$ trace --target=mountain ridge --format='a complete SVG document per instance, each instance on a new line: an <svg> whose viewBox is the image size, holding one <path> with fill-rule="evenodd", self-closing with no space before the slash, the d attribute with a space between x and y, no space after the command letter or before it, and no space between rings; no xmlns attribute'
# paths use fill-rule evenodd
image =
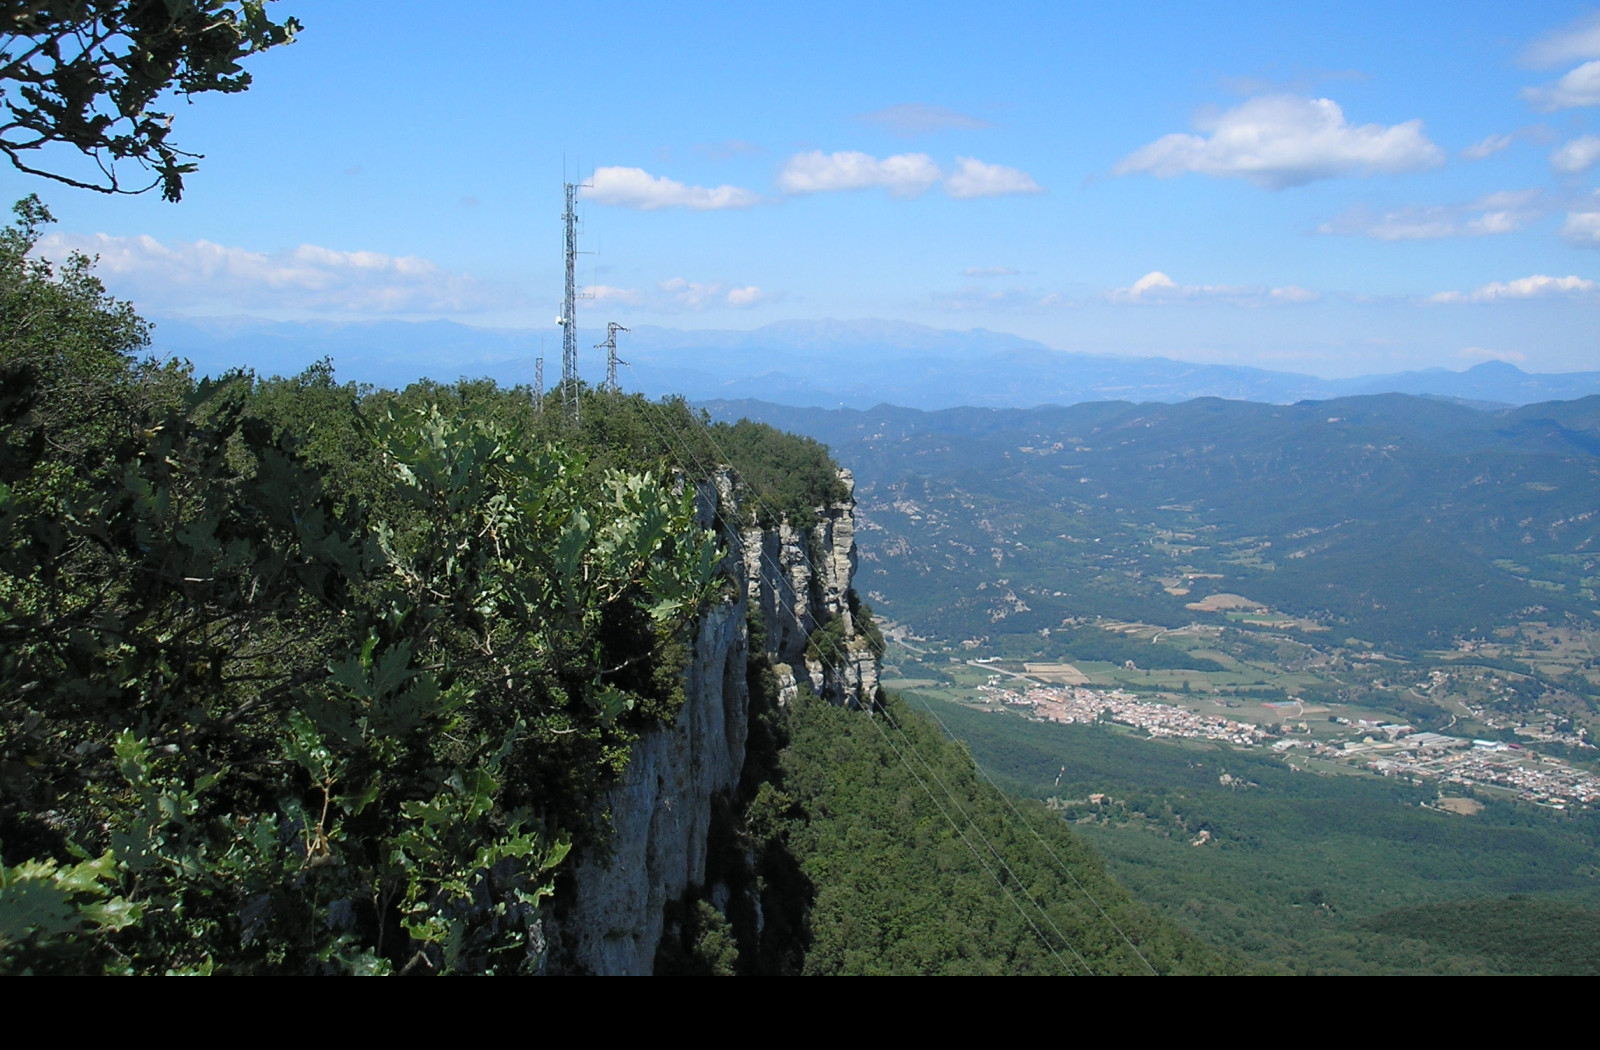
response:
<svg viewBox="0 0 1600 1050"><path fill-rule="evenodd" d="M985 329L945 330L893 320L782 321L750 330L689 330L637 325L622 339L623 386L650 396L680 395L694 401L748 397L799 407L868 409L882 402L930 411L961 406L1016 408L1106 400L1179 402L1207 396L1281 404L1353 395L1392 392L1510 405L1579 398L1600 392L1600 371L1538 374L1495 359L1458 372L1436 368L1335 379L1251 367L1057 350L1034 340ZM545 383L554 386L559 373L557 333L474 327L449 321L266 321L248 318L158 319L153 346L160 356L187 357L203 373L247 367L263 374L294 374L325 356L332 358L342 378L387 385L422 378L491 377L504 384L533 384L540 354L546 360ZM604 360L589 347L603 339L603 330L579 330L580 376L592 384L604 378Z"/></svg>

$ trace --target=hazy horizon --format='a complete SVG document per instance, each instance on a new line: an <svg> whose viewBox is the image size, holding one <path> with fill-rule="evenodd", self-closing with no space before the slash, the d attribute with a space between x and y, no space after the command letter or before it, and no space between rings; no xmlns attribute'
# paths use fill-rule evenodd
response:
<svg viewBox="0 0 1600 1050"><path fill-rule="evenodd" d="M945 329L1008 332L1061 350L1258 367L1330 378L1507 360L1538 374L1595 369L1600 318L1600 11L1580 3L1469 7L1426 4L1116 11L1031 4L1006 8L813 6L800 11L593 5L561 14L507 2L473 6L471 19L441 20L402 5L283 0L272 9L305 25L295 44L249 59L250 90L174 104L173 142L203 156L178 206L148 196L111 199L3 170L0 193L41 195L60 220L41 250L96 253L106 286L152 316L239 314L273 319L440 320L560 334L562 181L583 179L580 323L746 330L787 318L875 317Z"/></svg>

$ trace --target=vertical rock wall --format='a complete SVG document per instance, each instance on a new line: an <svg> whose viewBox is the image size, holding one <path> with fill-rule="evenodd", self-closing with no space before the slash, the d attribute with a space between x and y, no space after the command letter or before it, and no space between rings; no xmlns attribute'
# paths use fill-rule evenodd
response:
<svg viewBox="0 0 1600 1050"><path fill-rule="evenodd" d="M871 703L878 690L877 662L856 629L848 597L857 563L853 495L845 501L819 509L818 522L808 530L797 529L785 523L774 529L747 529L743 538L748 599L766 625L766 648L784 687L784 702L791 700L802 680L818 695L847 706L858 707ZM842 619L843 631L825 653L807 652L812 635L823 623ZM853 475L843 468L838 472L848 491L853 492Z"/></svg>
<svg viewBox="0 0 1600 1050"><path fill-rule="evenodd" d="M579 857L559 883L557 898L544 924L547 972L651 974L663 931L665 906L705 881L706 851L714 797L735 790L744 762L749 720L747 615L756 609L766 629L766 647L789 702L803 680L819 695L853 708L872 703L878 688L876 661L855 628L848 599L856 558L852 498L819 510L817 525L802 531L789 526L744 529L730 539L726 573L735 586L699 622L686 674L684 705L674 723L647 733L634 745L624 776L603 801L612 831L605 846ZM722 473L698 489L701 524L741 520L732 478ZM819 626L843 617L842 641L823 661L807 657L808 642ZM843 470L840 476L853 491L853 478Z"/></svg>

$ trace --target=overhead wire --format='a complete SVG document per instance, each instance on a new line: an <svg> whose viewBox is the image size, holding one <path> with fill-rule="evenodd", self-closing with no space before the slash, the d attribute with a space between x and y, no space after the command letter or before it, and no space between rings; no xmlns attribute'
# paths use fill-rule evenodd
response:
<svg viewBox="0 0 1600 1050"><path fill-rule="evenodd" d="M1018 809L1008 793L998 785L980 763L974 759L973 766L1004 801L1007 806L1017 818L1033 835L1072 882L1094 906L1099 914L1118 934L1151 975L1159 975L1158 972L1129 936L1110 915L1048 842ZM928 703L924 701L922 706L949 739L957 739Z"/></svg>
<svg viewBox="0 0 1600 1050"><path fill-rule="evenodd" d="M1003 855L988 838L971 815L961 805L951 788L941 778L899 724L891 716L880 720L874 717L870 719L888 747L893 751L939 810L941 815L972 853L983 869L1002 891L1033 931L1035 935L1057 960L1065 971L1072 974L1073 968L1066 962L1022 906L1005 882L999 877L985 860L982 854L937 797L906 756L905 750L912 754L939 786L949 801L1027 899L1087 973L1093 974L1092 968L1042 905L1023 886L1022 881L1010 867ZM668 434L676 430L663 407L647 398L640 397L640 403L647 407L646 420L661 441L666 452L686 474L711 476L716 465L708 463L695 453L693 445L685 435L679 434L676 448ZM1007 796L1004 800L1014 816L1023 823L1067 876L1077 890L1087 898L1105 922L1111 926L1152 974L1157 973L1129 936L1109 914L1092 893L1077 877L1049 844L1016 808ZM724 464L731 461L708 427L695 420L702 435ZM828 643L831 647L834 666L842 670L853 656L839 643ZM747 551L741 534L736 523L730 523L729 539L742 559L747 558ZM784 594L781 588L774 588L773 601L780 606L787 602L789 606L789 613L798 620L799 611L794 601L790 601ZM781 568L763 548L758 548L757 555L772 572L776 578L781 578ZM889 737L882 725L882 721L887 721L899 735L905 746L904 752ZM1004 797L1005 794L982 767L973 763L988 784ZM758 510L762 509L763 502L758 494L752 492L748 502ZM649 412L657 413L665 425L665 429L649 417ZM947 735L949 731L935 714L935 720ZM693 471L686 460L693 460L694 466Z"/></svg>
<svg viewBox="0 0 1600 1050"><path fill-rule="evenodd" d="M1034 934L1068 974L1074 974L1072 967L1066 962L1015 897L1011 890L986 862L982 854L948 812L902 752L884 732L878 719L871 718L869 713L869 718L885 742L901 761L963 843L1032 930ZM1020 888L1021 882L1006 864L1002 855L989 843L975 823L968 817L968 824L984 839L984 843ZM696 462L695 474L710 473L710 466L693 453L691 444L680 435L680 445ZM1068 938L1056 927L1057 935L1088 973L1093 974L1092 970ZM730 527L729 540L738 547L741 558L746 557L746 549L736 524ZM780 567L762 548L756 553L776 575ZM1030 902L1054 929L1054 924L1042 907L1024 888L1023 893L1028 895ZM834 645L835 666L842 668L848 655ZM647 420L669 450L671 443L665 432L652 421ZM725 462L728 457L707 430L705 436ZM931 767L915 748L914 744L908 740L908 747L916 753L919 761L932 773ZM941 780L940 785L955 807L960 808L953 795ZM781 590L774 590L774 601L781 604L786 600ZM789 609L790 614L798 619L798 611L791 601ZM757 494L751 493L752 501L758 505L762 502ZM688 467L674 451L673 456L679 459L680 469ZM644 404L653 408L658 408L646 398ZM661 409L661 415L665 420L665 412Z"/></svg>
<svg viewBox="0 0 1600 1050"><path fill-rule="evenodd" d="M954 793L938 774L898 723L887 717L881 721L887 721L900 735L907 748L940 787L950 802L1028 900L1088 973L1093 974L1093 970L1045 909L1024 886L999 849L989 840L975 820L961 805ZM978 850L935 796L923 778L884 731L880 720L873 717L872 722L875 728L938 808L947 822L973 853L975 858L1034 930L1036 935L1070 974L1071 970L1021 906L1004 882L994 873ZM693 453L692 446L684 436L679 435L680 446L695 460L696 472L709 475L712 466ZM702 434L724 463L732 462L726 451L722 448L708 428L702 427ZM850 655L837 642L832 644L835 667L842 668ZM662 408L649 400L641 398L641 402L650 409L658 412L670 431L671 424ZM779 574L780 567L762 548L758 553L775 575ZM669 450L672 443L666 433L652 421L647 420ZM751 492L749 502L759 510L764 502L758 493ZM741 555L745 554L742 538L735 529L730 540L739 546ZM781 603L785 597L780 590L774 593L774 601ZM798 611L791 603L790 613L798 619ZM675 452L674 457L679 459L680 469L687 466ZM1088 895L1079 882L1079 887Z"/></svg>

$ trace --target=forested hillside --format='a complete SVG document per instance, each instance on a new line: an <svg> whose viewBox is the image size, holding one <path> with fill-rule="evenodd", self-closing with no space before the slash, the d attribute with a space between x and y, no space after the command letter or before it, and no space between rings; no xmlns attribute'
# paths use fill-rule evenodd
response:
<svg viewBox="0 0 1600 1050"><path fill-rule="evenodd" d="M729 462L738 474L748 521L805 522L845 494L824 448L756 424L709 427L683 404L583 390L576 423L558 399L466 380L392 391L339 383L329 362L294 377L195 379L184 364L141 361L149 330L127 305L108 298L81 256L58 269L28 256L49 214L31 199L0 238L0 731L0 970L10 973L515 973L540 965L533 928L570 852L610 835L595 799L621 772L638 734L671 721L681 702L690 626L731 582L719 573L722 539L696 525L692 479ZM730 800L724 842L763 842L771 919L761 932L688 900L661 968L737 972L1180 972L1218 968L1220 958L1133 904L1074 837L1037 811L1029 822L976 778L971 762L895 705L876 718L807 699L780 711L759 641L750 650L762 708L742 799ZM825 630L813 642L816 659L832 660ZM861 629L874 636L869 610L853 606Z"/></svg>
<svg viewBox="0 0 1600 1050"><path fill-rule="evenodd" d="M1598 587L1593 549L1600 540L1600 438L1595 397L1496 411L1402 395L1375 395L1282 406L1204 399L1175 405L1102 402L1020 411L961 409L925 413L886 405L865 412L806 410L738 403L715 406L718 416L750 416L824 440L856 474L865 518L889 540L874 544L861 586L893 595L889 615L930 635L1029 634L1085 612L1176 627L1195 620L1196 605L1212 594L1239 594L1329 633L1400 654L1489 634L1536 606L1549 616L1589 618Z"/></svg>
<svg viewBox="0 0 1600 1050"><path fill-rule="evenodd" d="M885 684L934 711L997 779L1069 821L1141 900L1251 963L1297 973L1590 973L1599 964L1581 934L1596 922L1595 805L1600 795L1600 624L1594 619L1600 584L1600 433L1595 398L1498 410L1392 394L1283 406L1209 400L1170 405L1111 402L1023 411L795 410L773 406L711 406L717 413L748 414L825 439L858 479L862 568L858 584L886 622Z"/></svg>
<svg viewBox="0 0 1600 1050"><path fill-rule="evenodd" d="M781 788L760 801L770 828L786 842L815 891L803 972L813 974L1137 975L1223 973L1239 966L1139 904L1110 877L1087 844L1037 802L1013 800L982 779L967 751L897 700L879 718L864 718L817 702L803 703L793 714L791 742L783 754Z"/></svg>

